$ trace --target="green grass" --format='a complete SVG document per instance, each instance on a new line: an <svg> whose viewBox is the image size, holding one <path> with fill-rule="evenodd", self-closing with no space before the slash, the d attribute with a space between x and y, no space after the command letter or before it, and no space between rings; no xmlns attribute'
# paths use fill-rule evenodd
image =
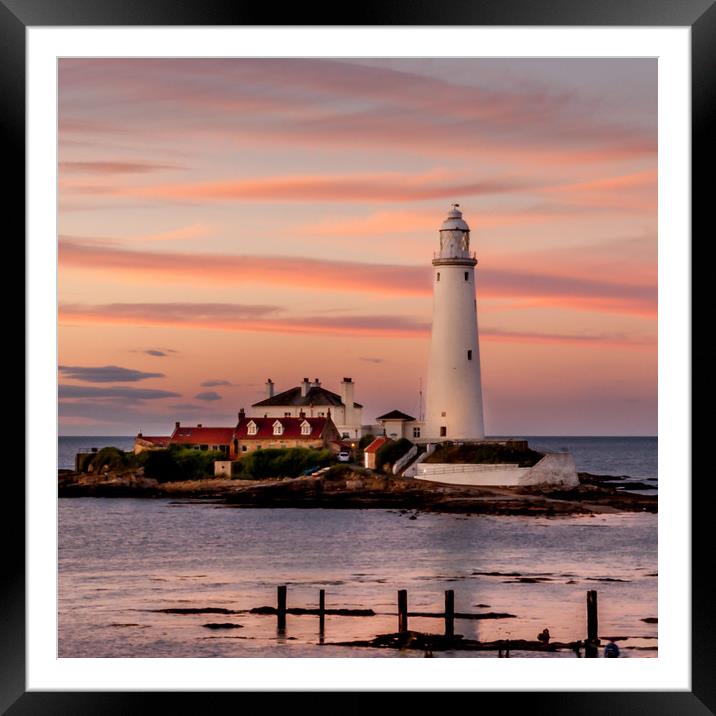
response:
<svg viewBox="0 0 716 716"><path fill-rule="evenodd" d="M430 463L498 464L508 463L517 464L521 467L533 467L544 455L529 448L523 449L513 446L487 442L458 445L441 445L423 462Z"/></svg>

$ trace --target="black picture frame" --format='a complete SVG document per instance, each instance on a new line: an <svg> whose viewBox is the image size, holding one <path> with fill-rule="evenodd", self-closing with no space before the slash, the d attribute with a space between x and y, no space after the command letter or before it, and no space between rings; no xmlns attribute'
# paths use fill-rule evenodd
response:
<svg viewBox="0 0 716 716"><path fill-rule="evenodd" d="M698 246L693 237L699 231L704 243L715 234L706 223L706 207L713 203L711 175L715 156L709 140L716 127L713 108L716 104L716 0L625 0L609 3L599 0L413 0L364 1L347 7L254 4L205 0L0 0L0 121L4 161L6 214L17 228L14 236L25 235L25 174L25 29L34 26L306 25L663 26L690 27L692 43L692 249ZM7 714L113 714L169 709L182 714L255 707L327 709L355 712L390 704L395 700L381 693L322 693L320 699L309 693L234 694L230 693L88 692L26 692L25 678L25 554L19 539L5 539L4 562L5 583L0 614L0 708ZM713 540L709 470L692 473L692 691L672 692L484 692L468 695L474 709L504 712L522 709L532 714L640 714L661 715L716 714L716 672L713 588L709 584ZM14 517L13 535L23 534L25 486L7 474L4 501L7 525L11 509ZM422 708L443 710L456 694L430 693L418 695ZM693 425L692 445L700 445L707 441L708 420ZM697 290L692 293L695 312L708 302Z"/></svg>

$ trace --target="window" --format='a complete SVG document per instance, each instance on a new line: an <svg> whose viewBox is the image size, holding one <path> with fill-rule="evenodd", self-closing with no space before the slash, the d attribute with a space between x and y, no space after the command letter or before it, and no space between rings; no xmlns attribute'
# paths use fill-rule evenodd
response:
<svg viewBox="0 0 716 716"><path fill-rule="evenodd" d="M420 438L420 428L418 427L413 427L413 438Z"/></svg>
<svg viewBox="0 0 716 716"><path fill-rule="evenodd" d="M273 425L273 434L276 435L282 435L284 431L284 428L282 424L278 421L276 421Z"/></svg>
<svg viewBox="0 0 716 716"><path fill-rule="evenodd" d="M343 432L342 435L342 439L346 439L350 438L350 437L349 433L345 432Z"/></svg>
<svg viewBox="0 0 716 716"><path fill-rule="evenodd" d="M442 417L445 417L446 415L446 411L442 411L441 414Z"/></svg>
<svg viewBox="0 0 716 716"><path fill-rule="evenodd" d="M311 431L311 427L309 423L305 420L301 425L301 435L305 436L310 435Z"/></svg>
<svg viewBox="0 0 716 716"><path fill-rule="evenodd" d="M208 445L200 445L200 450L204 451L208 451L209 447Z"/></svg>
<svg viewBox="0 0 716 716"><path fill-rule="evenodd" d="M244 452L248 451L247 450L247 446L246 445L242 445L241 447L241 451Z"/></svg>
<svg viewBox="0 0 716 716"><path fill-rule="evenodd" d="M446 426L441 426L440 429L440 435L441 437L445 437L447 434L447 430Z"/></svg>
<svg viewBox="0 0 716 716"><path fill-rule="evenodd" d="M471 361L472 359L472 350L467 350L467 359Z"/></svg>
<svg viewBox="0 0 716 716"><path fill-rule="evenodd" d="M289 412L284 412L284 417L291 417L291 413Z"/></svg>
<svg viewBox="0 0 716 716"><path fill-rule="evenodd" d="M250 435L256 435L257 433L257 425L252 421L248 424L247 429L247 434Z"/></svg>
<svg viewBox="0 0 716 716"><path fill-rule="evenodd" d="M439 283L440 279L440 272L437 272L437 277L436 279Z"/></svg>
<svg viewBox="0 0 716 716"><path fill-rule="evenodd" d="M469 280L469 272L465 271L467 272L464 272L464 280L467 281Z"/></svg>

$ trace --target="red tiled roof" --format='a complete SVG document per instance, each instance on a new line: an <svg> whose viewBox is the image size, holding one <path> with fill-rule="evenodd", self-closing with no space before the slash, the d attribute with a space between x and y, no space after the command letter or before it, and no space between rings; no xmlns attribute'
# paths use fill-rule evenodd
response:
<svg viewBox="0 0 716 716"><path fill-rule="evenodd" d="M324 417L286 417L278 418L260 417L246 417L238 423L234 435L240 439L264 439L273 437L315 439L319 438L325 427L328 419ZM274 436L274 425L277 421L282 424L283 434ZM311 432L307 435L302 434L301 427L305 421L311 426ZM257 432L253 434L248 434L248 426L252 421L257 427Z"/></svg>
<svg viewBox="0 0 716 716"><path fill-rule="evenodd" d="M152 444L157 445L168 445L170 440L170 436L147 436L142 434L138 434L136 439Z"/></svg>
<svg viewBox="0 0 716 716"><path fill-rule="evenodd" d="M377 452L378 449L388 442L392 442L391 438L385 437L376 437L364 450L364 452L371 453Z"/></svg>
<svg viewBox="0 0 716 716"><path fill-rule="evenodd" d="M178 426L174 431L169 441L174 444L195 445L207 444L210 445L229 445L232 439L234 428L230 427L210 427Z"/></svg>

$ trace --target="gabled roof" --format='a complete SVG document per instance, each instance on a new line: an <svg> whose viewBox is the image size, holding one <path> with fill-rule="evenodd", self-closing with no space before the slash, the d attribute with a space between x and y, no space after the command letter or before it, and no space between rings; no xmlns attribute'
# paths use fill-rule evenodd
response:
<svg viewBox="0 0 716 716"><path fill-rule="evenodd" d="M274 437L274 426L278 421L283 427L283 434L279 437L288 438L294 438L315 439L320 437L329 419L325 417L313 418L301 417L267 418L245 417L238 424L234 431L235 437L242 439L257 439ZM308 423L312 429L308 435L302 433L301 427L304 423ZM256 433L248 434L248 426L252 422L258 427Z"/></svg>
<svg viewBox="0 0 716 716"><path fill-rule="evenodd" d="M288 390L253 404L252 407L276 406L307 406L311 405L318 406L322 405L335 406L339 406L343 405L341 396L320 386L316 386L309 388L305 396L301 396L301 386L297 386ZM353 407L362 408L362 405L354 402Z"/></svg>
<svg viewBox="0 0 716 716"><path fill-rule="evenodd" d="M401 420L412 421L416 420L415 418L402 412L398 410L394 410L376 418L378 420Z"/></svg>
<svg viewBox="0 0 716 716"><path fill-rule="evenodd" d="M207 444L226 445L230 444L234 430L232 427L208 427L180 426L174 430L169 442L176 444L195 445Z"/></svg>
<svg viewBox="0 0 716 716"><path fill-rule="evenodd" d="M391 438L385 437L376 437L364 450L364 452L371 453L375 453L379 449L385 444L389 442L393 442Z"/></svg>

